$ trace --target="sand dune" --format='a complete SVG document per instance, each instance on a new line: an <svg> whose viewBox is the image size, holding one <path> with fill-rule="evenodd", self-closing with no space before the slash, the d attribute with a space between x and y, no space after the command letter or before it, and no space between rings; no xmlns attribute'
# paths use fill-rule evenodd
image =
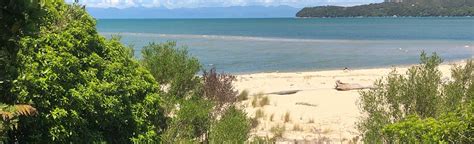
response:
<svg viewBox="0 0 474 144"><path fill-rule="evenodd" d="M359 97L358 91L337 91L334 89L336 80L349 83L356 83L368 86L372 85L374 81L388 75L392 71L394 67L390 68L363 69L346 71L340 70L309 72L277 73L262 73L238 75L238 80L235 84L238 90L248 90L250 93L249 99L241 103L250 117L255 117L257 110L263 111L263 116L258 119L259 123L258 127L252 130L252 135L273 137L272 127L280 126L285 128L280 142L306 141L310 143L320 142L324 141L349 143L349 140L356 139L359 134L355 124L362 115L357 104ZM258 93L269 93L289 90L303 90L294 94L288 95L280 95L270 94L264 95L269 98L269 104L264 106L252 106L252 101L257 97ZM450 69L454 63L445 63L438 68L443 72L443 77L449 77L450 73ZM401 66L396 68L400 74L404 74L409 66ZM285 123L285 114L289 119ZM455 62L459 64L463 62Z"/></svg>

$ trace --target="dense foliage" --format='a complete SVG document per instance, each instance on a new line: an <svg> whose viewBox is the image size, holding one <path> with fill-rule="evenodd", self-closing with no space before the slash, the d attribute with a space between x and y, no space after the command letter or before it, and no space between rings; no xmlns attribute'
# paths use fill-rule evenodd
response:
<svg viewBox="0 0 474 144"><path fill-rule="evenodd" d="M350 7L330 6L308 7L303 9L296 14L297 17L361 17L359 16L368 17L373 17L396 16L415 16L419 17L430 16L474 16L474 0L405 0L401 3L380 3L356 6Z"/></svg>
<svg viewBox="0 0 474 144"><path fill-rule="evenodd" d="M45 17L46 11L45 9L41 7L39 1L24 1L6 0L2 0L0 3L0 65L1 68L0 71L0 97L5 103L14 104L15 98L10 90L13 86L14 79L18 76L17 59L17 54L19 50L19 39L26 35L30 36L34 36L39 31L38 27L44 23L48 19L44 18L40 19L39 17ZM50 6L49 4L44 7Z"/></svg>
<svg viewBox="0 0 474 144"><path fill-rule="evenodd" d="M152 43L147 46L143 47L142 52L143 57L142 62L143 66L147 68L152 74L157 82L163 86L167 86L164 90L171 96L173 96L177 99L185 97L190 92L196 89L196 87L199 83L199 79L195 74L200 71L201 66L198 60L188 54L186 48L176 48L176 42L167 42L160 44Z"/></svg>
<svg viewBox="0 0 474 144"><path fill-rule="evenodd" d="M375 83L376 89L361 92L360 107L366 116L357 124L362 134L365 142L369 143L394 142L410 143L419 142L423 143L442 142L448 142L473 143L473 121L472 108L474 89L474 64L471 60L463 67L455 67L452 71L452 81L446 81L441 78L441 73L437 68L442 61L437 55L427 56L423 53L421 56L421 64L410 68L405 75L400 75L394 70L388 77L383 80L379 80Z"/></svg>
<svg viewBox="0 0 474 144"><path fill-rule="evenodd" d="M1 81L7 81L8 85L1 87L7 97L0 100L6 104L19 103L29 103L38 110L38 115L31 117L19 117L18 128L10 131L7 142L17 141L21 143L80 142L86 143L102 141L117 143L136 141L147 139L158 140L158 135L164 126L164 116L161 109L157 86L149 72L130 56L130 51L116 40L107 40L98 34L95 28L95 20L87 14L81 6L65 4L62 0L40 1L23 1L9 0L1 2L2 14L2 29L12 30L11 33L2 34L2 41L8 44L2 46L2 66L6 64L6 72L15 72ZM9 66L14 67L11 71Z"/></svg>
<svg viewBox="0 0 474 144"><path fill-rule="evenodd" d="M2 33L0 59L1 70L0 74L1 108L0 114L3 118L0 128L2 141L7 142L32 143L95 143L99 142L114 143L153 143L161 141L166 143L187 142L203 142L214 141L208 137L212 127L217 129L213 136L219 140L242 142L246 140L249 127L246 114L232 106L238 94L232 86L235 76L216 73L215 69L204 73L203 78L197 75L201 67L197 59L189 55L185 48L176 48L176 42L158 44L152 43L142 49L143 59L139 62L132 57L132 51L120 43L117 37L108 40L99 35L95 27L95 20L86 13L82 5L67 5L61 0L44 1L40 0L24 1L7 0L1 2L1 25ZM221 136L228 125L236 125L243 130L231 132L233 137Z"/></svg>
<svg viewBox="0 0 474 144"><path fill-rule="evenodd" d="M224 125L237 125L246 131L233 131L235 136L247 136L250 126L245 124L248 122L246 114L232 106L236 101L237 97L237 93L232 84L236 77L223 73L217 73L215 68L208 71L204 71L202 77L196 76L200 66L196 59L187 53L186 49L177 47L175 42L165 42L167 43L155 44L153 43L145 47L142 51L143 57L142 64L149 69L157 82L168 87L162 87L162 95L165 95L164 99L165 103L165 110L171 118L165 131L161 137L163 142L170 143L182 143L223 141L222 135L228 134L222 131ZM225 141L243 142L248 137L225 137ZM214 134L212 128L219 128Z"/></svg>

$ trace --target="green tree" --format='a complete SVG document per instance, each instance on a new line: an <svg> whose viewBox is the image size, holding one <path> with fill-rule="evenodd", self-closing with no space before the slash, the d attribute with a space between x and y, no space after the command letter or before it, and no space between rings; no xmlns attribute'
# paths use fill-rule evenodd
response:
<svg viewBox="0 0 474 144"><path fill-rule="evenodd" d="M147 70L140 66L138 62L131 58L129 49L122 45L116 39L108 40L98 34L95 27L95 21L80 5L67 5L61 0L42 1L38 0L30 4L25 1L18 2L14 1L2 2L2 14L2 18L13 18L13 24L3 24L4 29L16 29L17 26L26 27L20 31L15 30L14 39L7 36L2 36L2 42L13 40L11 48L15 48L17 52L8 53L9 57L16 57L12 65L17 73L11 76L11 87L2 87L3 91L8 91L10 99L1 99L7 103L30 103L40 112L34 117L20 117L18 124L18 128L11 131L12 135L8 138L11 142L17 140L21 143L36 142L34 143L69 142L88 143L104 141L114 143L121 143L157 140L165 124L165 119L160 104L161 98L159 97L157 84ZM27 5L31 5L45 14L30 18L29 14L35 15ZM29 22L37 27L31 31L28 26ZM14 5L23 4L24 9ZM10 13L10 11L21 11L17 13ZM27 22L21 21L27 18Z"/></svg>
<svg viewBox="0 0 474 144"><path fill-rule="evenodd" d="M11 92L13 85L14 79L18 76L17 61L17 54L19 50L19 45L18 41L24 36L33 36L39 31L38 27L44 23L42 18L46 12L45 6L41 6L40 2L35 0L31 1L23 0L2 0L0 3L0 66L0 93L2 94L0 97L3 102L10 104L14 104L15 100L15 96Z"/></svg>

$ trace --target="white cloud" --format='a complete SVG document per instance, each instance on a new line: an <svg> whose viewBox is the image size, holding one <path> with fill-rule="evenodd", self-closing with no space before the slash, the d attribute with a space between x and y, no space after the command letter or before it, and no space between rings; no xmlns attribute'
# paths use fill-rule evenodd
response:
<svg viewBox="0 0 474 144"><path fill-rule="evenodd" d="M381 2L384 0L80 0L80 3L88 6L89 7L113 7L117 8L138 7L160 7L173 8L177 8L212 7L240 6L257 5L270 6L287 5L295 7L301 7L323 5L342 5L346 6L350 5L365 4L370 3ZM72 2L75 0L65 0L68 2Z"/></svg>

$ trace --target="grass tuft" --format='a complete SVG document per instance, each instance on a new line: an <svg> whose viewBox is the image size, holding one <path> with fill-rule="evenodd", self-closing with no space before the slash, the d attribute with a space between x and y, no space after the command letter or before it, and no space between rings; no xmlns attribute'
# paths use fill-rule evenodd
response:
<svg viewBox="0 0 474 144"><path fill-rule="evenodd" d="M286 112L283 118L284 122L286 123L291 121L290 117L290 113L288 112Z"/></svg>
<svg viewBox="0 0 474 144"><path fill-rule="evenodd" d="M238 96L238 100L241 101L249 100L248 99L249 92L247 90L243 90Z"/></svg>
<svg viewBox="0 0 474 144"><path fill-rule="evenodd" d="M282 138L286 128L285 127L284 125L277 125L273 127L270 129L270 130L273 135L274 138Z"/></svg>
<svg viewBox="0 0 474 144"><path fill-rule="evenodd" d="M315 122L314 119L310 118L312 119L309 119L308 123L314 123Z"/></svg>
<svg viewBox="0 0 474 144"><path fill-rule="evenodd" d="M303 129L300 125L296 124L294 124L293 127L293 131L303 131Z"/></svg>
<svg viewBox="0 0 474 144"><path fill-rule="evenodd" d="M270 100L269 100L268 96L266 96L262 98L259 103L259 106L264 107L262 106L269 105L270 104Z"/></svg>
<svg viewBox="0 0 474 144"><path fill-rule="evenodd" d="M262 109L258 109L255 114L255 117L256 119L264 117L265 114L263 110Z"/></svg>
<svg viewBox="0 0 474 144"><path fill-rule="evenodd" d="M253 98L251 103L252 107L257 107L258 105L257 106L258 99L259 98L255 97Z"/></svg>

